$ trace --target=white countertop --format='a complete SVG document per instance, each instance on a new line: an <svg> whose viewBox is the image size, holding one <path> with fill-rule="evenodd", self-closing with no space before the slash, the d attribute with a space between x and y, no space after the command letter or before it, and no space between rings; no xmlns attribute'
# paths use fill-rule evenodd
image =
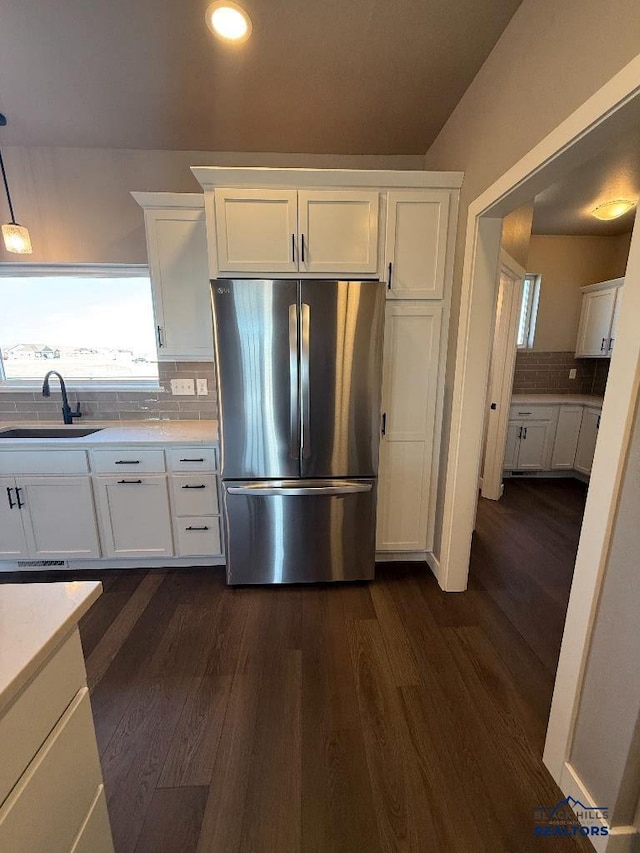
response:
<svg viewBox="0 0 640 853"><path fill-rule="evenodd" d="M96 421L76 422L72 428L98 428L100 431L86 437L42 439L29 438L17 439L12 438L0 439L0 448L11 449L40 448L44 447L85 448L103 447L115 444L161 446L169 444L188 445L210 445L218 443L218 422L214 420L187 420L141 421L118 422L110 421L102 422ZM4 422L0 421L0 434L5 430L28 427L35 428L54 428L64 430L65 426L58 422Z"/></svg>
<svg viewBox="0 0 640 853"><path fill-rule="evenodd" d="M555 405L559 404L574 405L588 405L602 408L603 397L592 395L578 394L520 393L522 394L514 394L511 399L512 404L516 405L529 404L540 404Z"/></svg>
<svg viewBox="0 0 640 853"><path fill-rule="evenodd" d="M77 582L0 584L0 712L8 705L29 681L49 656L72 631L80 619L101 593L102 585L96 581Z"/></svg>

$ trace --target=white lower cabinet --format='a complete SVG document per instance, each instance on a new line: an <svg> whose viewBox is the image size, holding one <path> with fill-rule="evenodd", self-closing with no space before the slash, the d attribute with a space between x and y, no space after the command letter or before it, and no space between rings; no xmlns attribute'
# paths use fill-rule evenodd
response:
<svg viewBox="0 0 640 853"><path fill-rule="evenodd" d="M504 468L524 471L529 470L544 470L549 468L551 452L554 434L555 421L551 420L509 421L507 435L506 452L504 464Z"/></svg>
<svg viewBox="0 0 640 853"><path fill-rule="evenodd" d="M83 558L96 558L100 556L99 539L90 477L86 476L73 477L30 477L0 478L0 557L5 559L30 557L40 559Z"/></svg>
<svg viewBox="0 0 640 853"><path fill-rule="evenodd" d="M578 439L574 466L576 470L588 476L591 472L600 422L601 410L585 408L583 415Z"/></svg>
<svg viewBox="0 0 640 853"><path fill-rule="evenodd" d="M431 544L428 540L431 476L435 427L441 319L441 304L424 301L388 301L386 308L383 377L383 418L379 473L376 547L378 551L420 551L430 549Z"/></svg>
<svg viewBox="0 0 640 853"><path fill-rule="evenodd" d="M167 479L166 475L145 476L139 477L129 475L123 476L102 476L95 479L105 555L112 557L172 556L174 552L171 528L171 518Z"/></svg>
<svg viewBox="0 0 640 853"><path fill-rule="evenodd" d="M113 853L113 847L111 839L111 833L104 786L100 785L97 790L95 798L75 840L70 853Z"/></svg>
<svg viewBox="0 0 640 853"><path fill-rule="evenodd" d="M583 414L583 406L561 406L559 414L552 455L551 468L555 470L570 470L574 468L578 440Z"/></svg>

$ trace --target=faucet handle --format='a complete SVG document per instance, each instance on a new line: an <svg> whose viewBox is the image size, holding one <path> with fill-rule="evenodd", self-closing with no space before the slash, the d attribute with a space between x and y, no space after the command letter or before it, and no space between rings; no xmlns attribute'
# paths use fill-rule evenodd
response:
<svg viewBox="0 0 640 853"><path fill-rule="evenodd" d="M71 412L72 418L80 418L82 417L82 413L80 407L80 403L78 400L77 405L75 411Z"/></svg>

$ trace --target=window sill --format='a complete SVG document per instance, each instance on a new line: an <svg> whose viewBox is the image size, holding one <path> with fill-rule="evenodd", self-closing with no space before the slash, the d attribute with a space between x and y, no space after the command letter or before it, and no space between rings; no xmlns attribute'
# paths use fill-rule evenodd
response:
<svg viewBox="0 0 640 853"><path fill-rule="evenodd" d="M65 381L68 392L89 392L93 393L106 392L136 392L140 393L161 391L162 387L159 382L130 382L124 383L80 381L81 382ZM0 382L0 393L33 393L42 391L42 381L35 382L6 380ZM56 393L59 389L52 385L52 393Z"/></svg>

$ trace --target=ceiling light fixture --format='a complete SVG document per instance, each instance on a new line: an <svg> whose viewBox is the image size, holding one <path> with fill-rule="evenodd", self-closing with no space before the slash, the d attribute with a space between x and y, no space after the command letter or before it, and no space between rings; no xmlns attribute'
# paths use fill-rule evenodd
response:
<svg viewBox="0 0 640 853"><path fill-rule="evenodd" d="M2 224L1 229L5 248L8 252L22 254L32 254L32 245L28 229L16 222L5 168L1 150L0 151L0 166L8 203L11 220L11 222ZM5 116L0 113L0 126L5 126L7 122Z"/></svg>
<svg viewBox="0 0 640 853"><path fill-rule="evenodd" d="M246 41L251 34L252 28L251 20L245 10L230 0L217 0L207 7L206 17L207 25L215 35L227 41L238 43Z"/></svg>
<svg viewBox="0 0 640 853"><path fill-rule="evenodd" d="M593 216L601 220L612 220L618 218L626 213L635 206L635 202L627 199L615 199L601 204L594 208L592 212Z"/></svg>

